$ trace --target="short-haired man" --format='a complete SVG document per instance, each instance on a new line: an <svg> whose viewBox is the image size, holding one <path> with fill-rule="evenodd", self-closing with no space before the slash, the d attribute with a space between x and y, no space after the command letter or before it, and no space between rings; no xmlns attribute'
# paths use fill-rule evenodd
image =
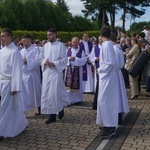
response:
<svg viewBox="0 0 150 150"><path fill-rule="evenodd" d="M89 59L89 56L92 50L93 44L89 41L89 37L87 33L84 33L82 37L82 41L79 46L81 46L79 47L85 51L86 59L85 57L86 63L83 67L83 82L82 84L83 88L83 92L87 93L92 92L94 92L94 80L92 72L92 64Z"/></svg>
<svg viewBox="0 0 150 150"><path fill-rule="evenodd" d="M24 115L21 94L22 88L22 61L20 53L18 49L14 43L12 41L12 33L11 29L7 28L1 31L1 40L3 44L4 42L5 47L3 47L0 51L0 94L1 98L0 103L0 139L3 139L3 137L13 137L18 135L19 134L27 127L28 123Z"/></svg>
<svg viewBox="0 0 150 150"><path fill-rule="evenodd" d="M103 125L101 134L102 138L107 138L115 134L115 128L118 124L118 107L119 103L117 97L117 87L115 86L116 82L116 63L115 52L113 48L113 44L111 40L110 39L111 31L109 27L103 27L100 32L101 37L103 42L102 44L102 48L100 52L100 59L99 57L100 65L99 63L100 67L98 68L99 80L99 90L98 97L97 112L97 116L96 123L102 125Z"/></svg>
<svg viewBox="0 0 150 150"><path fill-rule="evenodd" d="M44 114L50 114L50 116L46 122L44 123L49 124L56 121L56 114L60 113L59 114L59 119L62 119L64 115L64 113L63 108L68 105L70 104L69 98L63 79L62 73L66 66L67 62L66 48L64 44L56 40L57 31L53 28L52 28L47 31L47 37L49 42L48 42L43 46L43 50L41 52L41 59L42 65L41 63L43 76L42 84L42 88L41 105L41 113Z"/></svg>
<svg viewBox="0 0 150 150"><path fill-rule="evenodd" d="M22 57L23 65L22 70L23 74L23 90L22 95L23 97L24 111L28 111L30 110L37 109L38 111L37 115L38 114L40 114L41 98L41 86L40 73L40 69L39 71L40 64L39 53L40 53L39 49L32 44L32 39L31 35L27 34L22 37L22 42L24 47L20 52Z"/></svg>

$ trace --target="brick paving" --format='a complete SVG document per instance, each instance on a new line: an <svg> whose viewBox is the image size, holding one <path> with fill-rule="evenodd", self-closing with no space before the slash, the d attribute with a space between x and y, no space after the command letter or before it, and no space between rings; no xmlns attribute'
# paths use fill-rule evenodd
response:
<svg viewBox="0 0 150 150"><path fill-rule="evenodd" d="M84 101L79 105L75 105L65 108L65 117L60 121L57 117L57 122L47 125L43 122L49 117L47 115L35 116L35 111L26 112L26 116L29 122L28 128L22 133L18 136L14 138L7 138L0 142L0 150L96 150L101 143L105 141L99 136L100 131L98 127L95 123L96 115L96 111L91 109L93 98L94 96L90 94L84 94ZM144 89L142 89L142 95L136 100L129 100L130 109L131 109L130 113L125 117L123 124L117 130L117 134L109 140L106 144L103 149L120 150L118 149L125 150L150 150L150 98L147 98L145 95Z"/></svg>

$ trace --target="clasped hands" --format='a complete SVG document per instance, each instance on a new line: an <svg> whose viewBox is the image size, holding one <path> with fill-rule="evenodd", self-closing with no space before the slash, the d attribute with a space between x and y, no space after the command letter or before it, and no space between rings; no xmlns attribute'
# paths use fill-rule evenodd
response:
<svg viewBox="0 0 150 150"><path fill-rule="evenodd" d="M27 64L27 61L26 56L23 60L23 64Z"/></svg>
<svg viewBox="0 0 150 150"><path fill-rule="evenodd" d="M75 61L75 57L71 57L70 56L69 61Z"/></svg>
<svg viewBox="0 0 150 150"><path fill-rule="evenodd" d="M44 65L50 67L48 68L54 67L54 63L49 61L47 60L49 59L47 59L44 64Z"/></svg>

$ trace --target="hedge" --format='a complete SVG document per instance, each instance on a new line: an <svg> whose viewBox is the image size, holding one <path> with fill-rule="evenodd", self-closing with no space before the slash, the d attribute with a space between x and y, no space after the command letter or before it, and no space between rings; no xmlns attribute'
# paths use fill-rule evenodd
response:
<svg viewBox="0 0 150 150"><path fill-rule="evenodd" d="M30 34L31 35L33 39L45 40L47 39L46 34L46 30L45 32L43 31L30 31L24 30L25 31L20 30L16 30L18 31L13 31L13 35L15 35L19 37L20 39L23 35L27 34ZM61 39L62 42L67 42L69 39L69 33L67 32L58 32L57 35L57 37ZM74 32L70 32L70 39L73 37L79 37L81 39L84 32ZM89 37L94 37L92 36L97 37L99 36L99 31L85 31L87 34L88 32ZM2 30L1 28L0 30Z"/></svg>

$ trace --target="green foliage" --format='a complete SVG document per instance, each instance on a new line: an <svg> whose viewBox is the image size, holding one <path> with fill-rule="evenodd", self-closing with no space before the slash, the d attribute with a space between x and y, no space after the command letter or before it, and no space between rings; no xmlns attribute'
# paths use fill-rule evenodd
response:
<svg viewBox="0 0 150 150"><path fill-rule="evenodd" d="M150 6L149 2L145 0L146 1L140 0L93 0L80 0L84 2L85 10L82 10L86 17L90 16L93 21L98 20L97 22L100 27L105 24L105 25L108 24L108 16L109 14L109 19L111 23L111 27L114 28L115 26L115 16L120 9L124 10L123 11L123 15L121 16L123 24L122 22L123 31L125 28L125 19L127 14L131 14L133 18L140 17L144 14L145 14L145 9L142 7L148 7ZM138 8L137 7L137 6L141 7L140 9ZM104 15L104 13L105 13L107 14ZM103 15L102 14L103 11Z"/></svg>
<svg viewBox="0 0 150 150"><path fill-rule="evenodd" d="M81 31L86 30L93 27L91 22L87 19L83 17L73 17L71 13L70 14L69 9L67 5L64 0L57 0L57 3L54 3L49 0L3 0L5 1L0 1L0 27L4 28L8 27L12 29L13 30L28 30L32 31L33 30L40 31L44 31L51 27L55 27L58 31L68 31L68 26L70 26L70 31ZM67 21L69 17L71 19L71 23L69 24L68 25Z"/></svg>
<svg viewBox="0 0 150 150"><path fill-rule="evenodd" d="M149 22L145 22L133 23L130 28L131 29L127 31L127 35L130 36L131 36L131 35L134 31L137 35L138 34L142 31L143 31L144 28L143 28L145 25L150 28L150 20Z"/></svg>
<svg viewBox="0 0 150 150"><path fill-rule="evenodd" d="M28 34L30 34L34 40L35 39L45 40L47 39L46 32L47 31L31 31L23 30L25 31L17 30L15 31L13 31L13 35L16 35L21 39L23 35ZM57 35L57 37L61 39L62 42L67 42L68 40L69 33L67 32L58 32ZM71 32L70 34L72 39L74 37L79 37L81 40L83 33L84 32ZM89 34L89 37L94 37L92 36L97 37L99 36L99 31L84 31ZM2 29L0 27L0 33Z"/></svg>

